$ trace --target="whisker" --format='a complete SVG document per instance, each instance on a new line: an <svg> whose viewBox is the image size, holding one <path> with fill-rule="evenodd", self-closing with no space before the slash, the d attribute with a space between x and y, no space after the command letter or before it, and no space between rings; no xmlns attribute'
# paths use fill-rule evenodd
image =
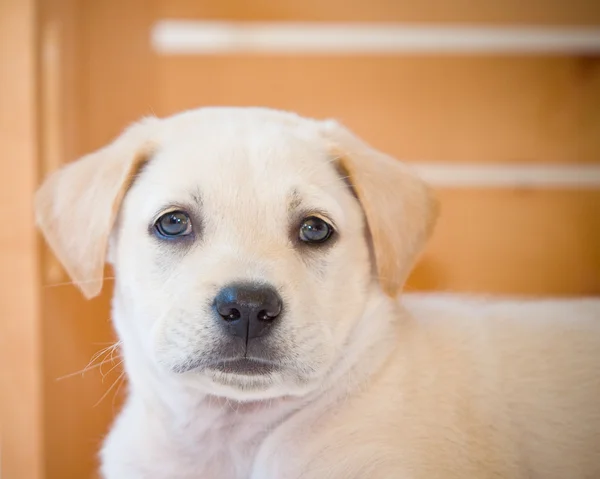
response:
<svg viewBox="0 0 600 479"><path fill-rule="evenodd" d="M81 370L61 376L55 379L56 381L60 381L65 379L79 375L83 376L86 372L99 368L104 364L111 361L112 360L106 360L102 362L94 365L88 366L87 366Z"/></svg>
<svg viewBox="0 0 600 479"><path fill-rule="evenodd" d="M124 370L111 385L96 404L94 404L94 408L98 406L108 395L115 386L123 377L125 373Z"/></svg>
<svg viewBox="0 0 600 479"><path fill-rule="evenodd" d="M57 381L71 377L81 374L82 376L86 372L93 369L100 368L105 364L109 362L114 362L115 360L113 356L115 351L117 350L121 343L120 341L116 341L118 342L112 343L107 347L102 349L94 354L90 360L84 368L80 370L60 377L56 379ZM101 361L98 364L93 364L97 361ZM109 359L105 358L109 357Z"/></svg>
<svg viewBox="0 0 600 479"><path fill-rule="evenodd" d="M112 371L116 368L120 366L123 362L124 361L119 361L119 362L111 367L108 372L104 373L103 373L101 369L100 371L102 375L102 381L104 381L105 377Z"/></svg>
<svg viewBox="0 0 600 479"><path fill-rule="evenodd" d="M89 365L94 363L99 357L103 355L103 358L107 358L105 357L113 353L115 349L116 349L120 346L121 342L122 341L116 341L116 342L107 347L102 349L94 354L90 360L91 361L87 364Z"/></svg>
<svg viewBox="0 0 600 479"><path fill-rule="evenodd" d="M119 377L121 378L120 379L119 385L113 396L112 404L114 408L115 405L115 400L118 396L121 389L126 380L124 375L123 375Z"/></svg>

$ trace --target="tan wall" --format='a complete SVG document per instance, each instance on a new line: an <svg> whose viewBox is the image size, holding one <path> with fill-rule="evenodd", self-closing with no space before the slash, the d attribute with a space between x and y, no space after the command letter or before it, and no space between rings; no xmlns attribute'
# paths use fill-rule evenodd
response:
<svg viewBox="0 0 600 479"><path fill-rule="evenodd" d="M20 164L13 190L3 191L2 206L29 208L33 180L54 168L106 143L130 122L149 113L164 115L200 105L264 105L295 110L305 115L337 117L380 149L416 162L495 164L600 164L600 61L591 55L486 55L418 54L321 56L269 54L158 55L150 45L150 27L163 18L257 21L411 21L447 24L600 25L600 3L582 0L448 2L326 1L262 0L250 3L237 0L47 0L38 4L37 20L25 19L26 29L2 29L0 64L18 64L17 58L36 58L30 34L37 24L39 75L34 75L32 64L22 64L13 77L0 76L0 117L25 133L1 132L16 141L0 145L2 178ZM600 193L599 189L491 188L440 188L443 213L436 234L408 284L411 289L554 295L600 294ZM110 280L102 297L86 303L75 290L45 247L39 255L29 223L1 243L0 257L7 266L12 287L2 299L2 333L20 317L28 318L6 338L22 337L31 347L32 370L25 395L32 402L21 404L13 418L43 406L43 416L31 416L30 431L43 436L45 478L87 478L95 466L97 448L119 404L120 367L106 355L95 360L108 362L81 375L56 380L86 367L93 354L114 341L109 320ZM0 22L6 22L5 10L19 5L21 15L31 15L30 1L0 0ZM27 448L21 438L10 453L16 467L37 467L21 458ZM4 367L2 382L14 383L23 366ZM34 107L39 121L39 158L35 154ZM17 472L5 477L28 478L35 476ZM39 88L37 100L31 90L34 80ZM22 50L10 47L20 37ZM0 354L16 356L9 348ZM35 279L38 265L43 279ZM113 383L115 387L97 404ZM31 456L41 460L39 449Z"/></svg>
<svg viewBox="0 0 600 479"><path fill-rule="evenodd" d="M29 0L1 0L0 5L0 178L2 182L0 189L0 204L4 220L0 232L0 478L17 478L38 479L42 478L42 410L40 306L36 235L32 217L32 193L37 181L37 154L35 67L36 50L35 39L35 4Z"/></svg>

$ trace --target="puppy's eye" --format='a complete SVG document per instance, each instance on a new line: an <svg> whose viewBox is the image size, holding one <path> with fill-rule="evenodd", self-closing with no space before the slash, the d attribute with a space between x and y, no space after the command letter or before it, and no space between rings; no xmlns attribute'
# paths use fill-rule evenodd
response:
<svg viewBox="0 0 600 479"><path fill-rule="evenodd" d="M314 244L323 243L329 239L333 232L333 227L321 218L312 216L305 219L303 221L299 231L299 236L300 240L306 243Z"/></svg>
<svg viewBox="0 0 600 479"><path fill-rule="evenodd" d="M182 211L173 211L164 214L158 218L154 225L155 230L160 237L167 238L186 236L192 233L192 223L188 214Z"/></svg>

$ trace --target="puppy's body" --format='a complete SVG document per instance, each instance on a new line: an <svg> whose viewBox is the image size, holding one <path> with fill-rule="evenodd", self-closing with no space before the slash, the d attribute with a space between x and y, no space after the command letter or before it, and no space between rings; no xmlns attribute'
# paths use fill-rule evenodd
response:
<svg viewBox="0 0 600 479"><path fill-rule="evenodd" d="M114 324L121 341L130 387L128 399L102 450L102 473L108 479L295 479L504 477L517 478L600 478L600 300L549 302L515 302L409 296L396 299L408 273L433 226L436 208L426 186L399 162L373 149L334 122L321 122L271 110L218 108L193 111L164 120L150 119L132 128L114 143L51 176L38 195L38 219L50 244L87 297L98 293L109 239L108 257L115 267Z"/></svg>
<svg viewBox="0 0 600 479"><path fill-rule="evenodd" d="M104 449L106 477L274 479L379 478L600 478L600 300L531 301L523 302L446 297L435 295L406 295L400 308L383 297L372 303L363 316L336 381L308 397L241 403L185 391L174 392L164 383L152 391L137 391L135 370L129 371L133 381L131 396ZM390 315L384 330L368 331L374 315ZM364 350L355 356L351 353L355 347Z"/></svg>

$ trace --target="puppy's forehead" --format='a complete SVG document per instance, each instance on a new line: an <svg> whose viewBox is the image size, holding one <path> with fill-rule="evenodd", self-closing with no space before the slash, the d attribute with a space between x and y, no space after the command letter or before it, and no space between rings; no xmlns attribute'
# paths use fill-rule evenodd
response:
<svg viewBox="0 0 600 479"><path fill-rule="evenodd" d="M334 184L338 176L332 164L327 145L317 132L313 122L293 121L281 121L277 118L262 119L250 114L237 114L233 111L218 114L167 120L158 148L144 174L149 183L166 194L180 195L184 191L192 192L196 191L201 195L230 192L234 189L240 193L268 194L271 198L275 195L288 195L293 191L300 191L305 196Z"/></svg>

